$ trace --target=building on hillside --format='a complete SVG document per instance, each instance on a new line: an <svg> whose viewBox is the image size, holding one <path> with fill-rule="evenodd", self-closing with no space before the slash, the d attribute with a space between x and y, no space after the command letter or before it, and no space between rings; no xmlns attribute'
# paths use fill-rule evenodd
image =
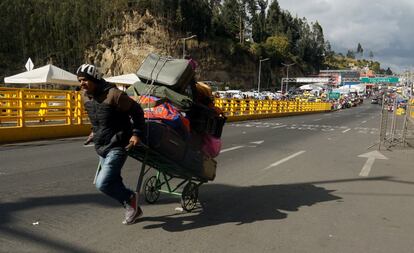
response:
<svg viewBox="0 0 414 253"><path fill-rule="evenodd" d="M348 69L350 70L320 70L319 76L322 77L328 77L332 79L332 85L335 86L352 85L359 84L360 72L357 70L352 70Z"/></svg>

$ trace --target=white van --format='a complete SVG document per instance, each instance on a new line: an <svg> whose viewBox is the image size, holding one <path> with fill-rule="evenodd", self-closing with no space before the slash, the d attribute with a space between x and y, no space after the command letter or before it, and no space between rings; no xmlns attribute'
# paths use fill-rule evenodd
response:
<svg viewBox="0 0 414 253"><path fill-rule="evenodd" d="M227 90L226 93L226 97L228 98L241 99L243 98L243 94L241 90Z"/></svg>

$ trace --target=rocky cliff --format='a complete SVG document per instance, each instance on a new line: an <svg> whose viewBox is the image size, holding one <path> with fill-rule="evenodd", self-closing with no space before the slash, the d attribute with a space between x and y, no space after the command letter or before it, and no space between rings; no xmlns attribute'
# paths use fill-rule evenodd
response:
<svg viewBox="0 0 414 253"><path fill-rule="evenodd" d="M111 76L130 73L136 73L141 63L150 52L181 58L183 53L183 38L189 36L185 34L179 34L163 25L148 12L142 15L136 12L132 12L125 15L122 27L116 30L106 31L97 45L87 50L85 57L90 62L94 63L100 67L106 76ZM196 60L198 64L196 71L196 76L198 80L207 80L216 81L229 84L233 87L239 87L252 88L257 86L258 61L245 51L225 47L229 44L222 41L203 41L196 39L186 40L186 54L190 54L192 58ZM271 87L271 83L267 77L268 82L262 80L263 88ZM273 80L277 80L281 70L277 70L276 74L272 73ZM262 67L262 79L265 74L266 69ZM269 65L267 72L269 73Z"/></svg>

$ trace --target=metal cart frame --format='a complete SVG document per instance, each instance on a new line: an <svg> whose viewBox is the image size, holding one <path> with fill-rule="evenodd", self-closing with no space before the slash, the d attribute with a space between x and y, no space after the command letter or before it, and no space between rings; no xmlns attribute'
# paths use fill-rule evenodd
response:
<svg viewBox="0 0 414 253"><path fill-rule="evenodd" d="M198 199L198 189L202 184L207 182L207 179L197 176L189 169L185 168L174 161L157 152L144 144L142 144L132 148L127 148L127 152L129 156L141 162L141 168L136 187L136 192L140 194L144 177L152 168L157 171L156 175L147 178L144 182L144 187L143 192L146 203L153 204L158 200L160 193L164 193L181 197L181 207L188 212L191 212L196 206ZM94 185L101 167L99 163L95 176ZM174 179L179 179L180 181L174 184L170 181Z"/></svg>

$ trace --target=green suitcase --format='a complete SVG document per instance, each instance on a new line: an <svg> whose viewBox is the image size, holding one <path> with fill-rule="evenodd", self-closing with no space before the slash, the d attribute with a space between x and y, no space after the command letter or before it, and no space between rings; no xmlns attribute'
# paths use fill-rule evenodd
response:
<svg viewBox="0 0 414 253"><path fill-rule="evenodd" d="M143 62L139 69L137 73L138 76L144 83L149 84L162 85L167 87L175 91L179 92L183 92L189 84L194 78L194 71L189 63L189 61L185 59L176 59L169 57L165 57L152 53L150 53Z"/></svg>

